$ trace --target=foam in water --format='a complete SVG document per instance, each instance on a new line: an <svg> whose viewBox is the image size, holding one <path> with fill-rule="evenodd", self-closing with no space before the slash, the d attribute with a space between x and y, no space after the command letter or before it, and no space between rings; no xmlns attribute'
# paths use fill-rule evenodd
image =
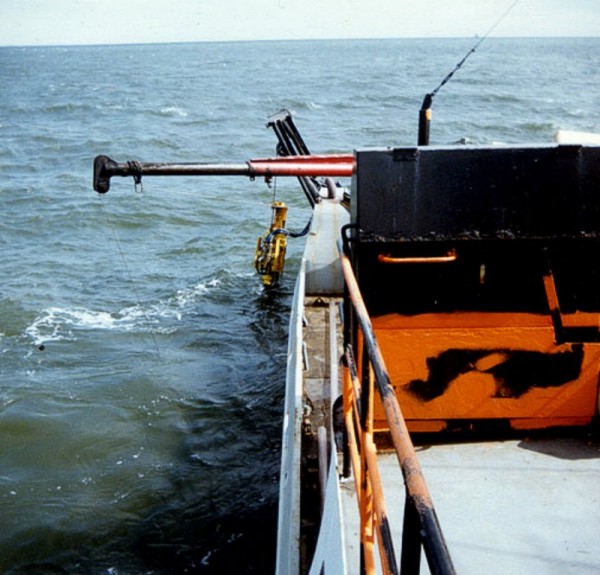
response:
<svg viewBox="0 0 600 575"><path fill-rule="evenodd" d="M161 115L170 116L187 117L188 113L180 107L174 106L162 107L160 111Z"/></svg>
<svg viewBox="0 0 600 575"><path fill-rule="evenodd" d="M116 313L93 310L83 307L50 307L42 311L31 324L25 329L25 333L38 346L51 341L68 341L77 339L74 332L79 329L94 330L108 330L127 331L148 329L150 323L152 331L169 331L168 328L157 329L156 324L165 319L174 319L181 322L186 309L198 299L221 285L221 280L215 278L205 282L201 282L187 289L178 290L174 296L145 308L139 304L125 308Z"/></svg>

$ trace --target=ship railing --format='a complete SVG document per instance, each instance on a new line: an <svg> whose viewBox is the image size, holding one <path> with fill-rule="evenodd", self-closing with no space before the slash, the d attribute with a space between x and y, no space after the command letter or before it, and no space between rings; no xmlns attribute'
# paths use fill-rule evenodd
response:
<svg viewBox="0 0 600 575"><path fill-rule="evenodd" d="M386 574L416 575L420 573L421 559L424 550L430 572L435 575L451 575L455 571L429 491L395 393L349 258L340 246L340 254L345 283L345 313L350 313L361 342L357 358L350 344L346 345L344 357L344 417L347 451L345 455L344 474L349 474L349 461L352 466L359 501L361 549L361 573L376 573L375 544L378 548L382 572ZM374 393L376 389L385 413L392 442L404 480L406 494L403 520L400 561L398 565L377 460L377 450L374 439L373 424Z"/></svg>

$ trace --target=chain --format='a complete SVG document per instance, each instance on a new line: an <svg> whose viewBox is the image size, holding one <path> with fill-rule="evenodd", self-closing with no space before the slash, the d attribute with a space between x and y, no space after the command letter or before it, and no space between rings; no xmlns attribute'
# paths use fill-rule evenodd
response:
<svg viewBox="0 0 600 575"><path fill-rule="evenodd" d="M135 192L140 194L144 192L142 181L142 168L140 162L135 160L127 162L128 168L133 177L134 181L134 188Z"/></svg>

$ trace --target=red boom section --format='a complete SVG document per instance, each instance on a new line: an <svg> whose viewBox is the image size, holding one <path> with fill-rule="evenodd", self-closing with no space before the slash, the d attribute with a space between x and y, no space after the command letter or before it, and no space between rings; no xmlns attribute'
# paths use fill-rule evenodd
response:
<svg viewBox="0 0 600 575"><path fill-rule="evenodd" d="M353 155L347 154L339 154L335 155L314 155L281 157L250 160L248 164L250 168L256 175L273 176L308 176L317 177L321 176L342 177L348 177L353 174L355 166L355 160Z"/></svg>

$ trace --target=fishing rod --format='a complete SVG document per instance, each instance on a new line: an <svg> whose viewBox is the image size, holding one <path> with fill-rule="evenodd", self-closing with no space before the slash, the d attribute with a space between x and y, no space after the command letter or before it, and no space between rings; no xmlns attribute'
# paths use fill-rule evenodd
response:
<svg viewBox="0 0 600 575"><path fill-rule="evenodd" d="M479 47L483 42L493 31L507 16L520 0L514 0L511 4L490 28L466 54L457 64L454 68L440 83L433 91L425 95L419 114L419 122L418 145L429 145L430 125L432 112L431 111L433 99L442 87L449 82L454 75L463 65L466 61Z"/></svg>

